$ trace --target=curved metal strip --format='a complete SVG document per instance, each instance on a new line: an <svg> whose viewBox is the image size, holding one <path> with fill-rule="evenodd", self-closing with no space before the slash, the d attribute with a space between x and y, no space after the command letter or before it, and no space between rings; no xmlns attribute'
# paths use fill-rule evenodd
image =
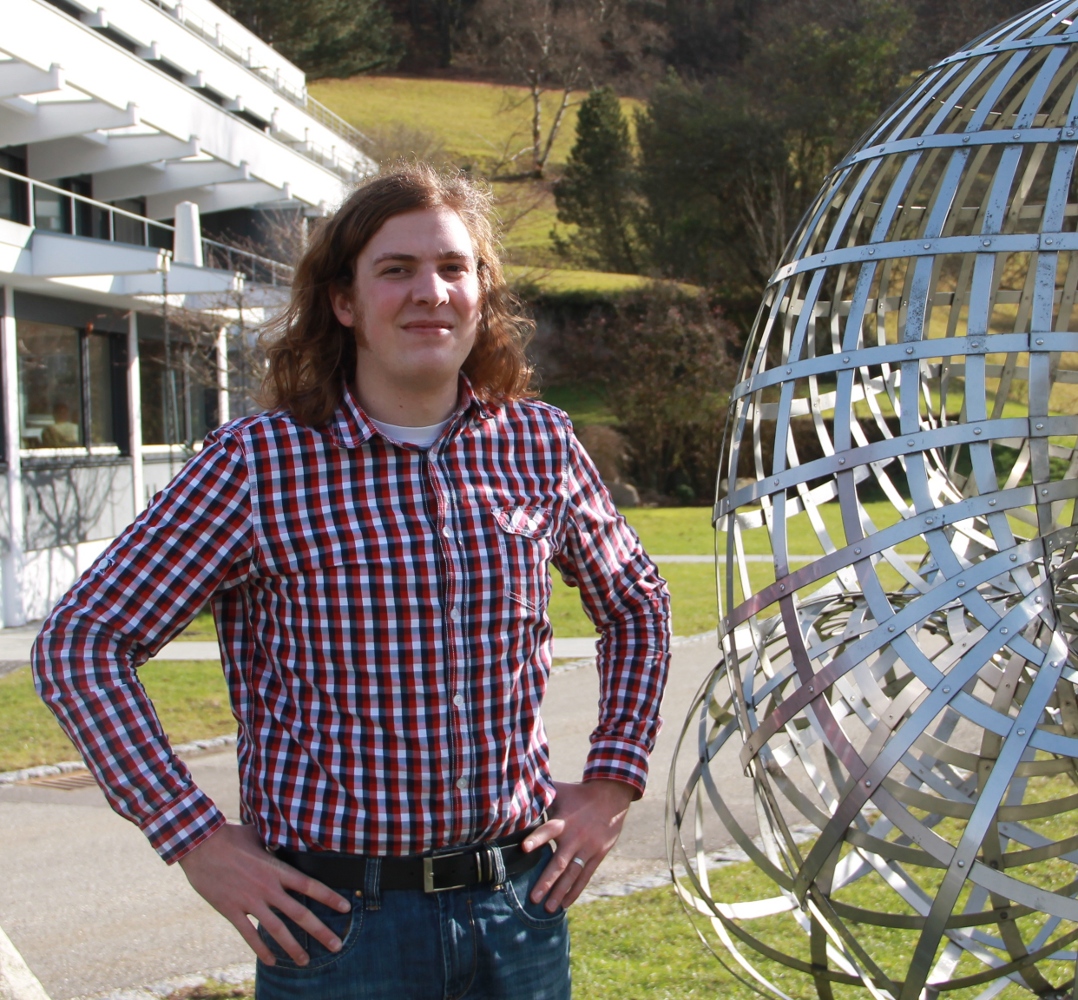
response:
<svg viewBox="0 0 1078 1000"><path fill-rule="evenodd" d="M1078 27L1078 0L1057 0L1017 17L927 72L828 176L766 289L731 401L713 519L725 538L719 637L731 684L729 701L712 705L713 686L699 695L693 723L682 734L669 796L670 850L698 869L680 891L710 915L714 932L747 968L752 952L782 961L783 939L767 936L776 903L723 899L722 873L707 873L703 844L713 821L794 894L768 894L802 927L809 962L785 956L829 1000L836 984L857 980L875 996L947 991L962 983L991 1000L1007 980L1039 993L1061 989L1059 963L1074 962L1078 837L1061 821L1078 807L1078 653L1078 539ZM751 768L763 846L753 843L723 784L738 735L741 766ZM873 915L856 895L866 879L896 895L896 906ZM881 971L896 972L869 927L886 928L891 949L912 956L908 969L892 983ZM802 848L790 827L807 819L819 832Z"/></svg>

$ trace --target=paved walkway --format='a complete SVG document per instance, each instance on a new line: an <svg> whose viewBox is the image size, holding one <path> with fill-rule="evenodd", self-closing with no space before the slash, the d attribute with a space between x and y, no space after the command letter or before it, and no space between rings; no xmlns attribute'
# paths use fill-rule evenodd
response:
<svg viewBox="0 0 1078 1000"><path fill-rule="evenodd" d="M176 976L250 962L250 955L237 933L191 890L178 866L164 866L136 828L111 812L96 786L67 790L25 784L0 787L0 925L53 1000L99 995ZM633 806L622 839L597 874L594 886L601 892L661 876L665 866L664 825L665 789L673 748L694 695L718 655L713 637L677 644L662 712L666 720L653 760L649 794ZM597 685L593 668L559 670L551 679L544 715L551 740L553 773L564 780L576 780L585 759L596 712ZM233 820L238 816L238 797L234 754L231 750L195 756L188 760L197 780ZM741 801L750 814L751 788L744 782ZM740 782L740 770L733 761L731 781ZM718 838L708 849L727 846Z"/></svg>

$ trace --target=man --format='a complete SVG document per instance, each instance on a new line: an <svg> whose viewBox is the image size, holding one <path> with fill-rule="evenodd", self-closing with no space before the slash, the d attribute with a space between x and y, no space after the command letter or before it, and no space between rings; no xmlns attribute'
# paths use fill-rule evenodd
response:
<svg viewBox="0 0 1078 1000"><path fill-rule="evenodd" d="M226 424L59 604L34 646L38 690L79 746L117 811L137 822L167 862L179 861L194 888L233 923L258 955L257 995L260 999L393 997L560 998L570 995L565 914L618 836L629 802L643 792L668 660L668 599L664 584L610 500L563 413L528 398L524 322L505 287L484 196L467 182L415 166L367 184L315 233L297 269L291 303L268 340L267 413ZM242 826L226 821L172 753L134 670L188 622L206 600L211 600L239 733ZM576 587L599 630L600 717L581 784L553 783L539 710L550 668L549 563Z"/></svg>

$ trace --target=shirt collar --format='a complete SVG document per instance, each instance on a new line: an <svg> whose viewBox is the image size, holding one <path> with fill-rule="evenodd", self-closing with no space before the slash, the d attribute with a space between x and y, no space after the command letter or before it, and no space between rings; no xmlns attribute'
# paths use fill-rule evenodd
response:
<svg viewBox="0 0 1078 1000"><path fill-rule="evenodd" d="M328 424L328 432L335 446L342 448L359 448L378 432L376 428L358 401L349 385L345 382L341 402ZM449 418L454 423L459 423L461 418L471 412L483 419L489 419L493 414L491 407L476 396L469 379L462 373L460 377L460 389L457 406Z"/></svg>

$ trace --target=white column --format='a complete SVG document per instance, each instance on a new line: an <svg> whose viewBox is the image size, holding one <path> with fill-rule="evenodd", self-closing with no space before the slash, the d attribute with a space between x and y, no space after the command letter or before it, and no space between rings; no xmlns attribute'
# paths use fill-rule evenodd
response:
<svg viewBox="0 0 1078 1000"><path fill-rule="evenodd" d="M223 326L217 330L216 345L216 350L219 424L225 424L229 419L229 395L228 372L229 368L228 349L228 332L227 327Z"/></svg>
<svg viewBox="0 0 1078 1000"><path fill-rule="evenodd" d="M133 518L137 516L146 505L143 457L141 390L137 313L133 310L129 313L128 336L128 358L127 385L129 435L129 445L132 467Z"/></svg>
<svg viewBox="0 0 1078 1000"><path fill-rule="evenodd" d="M0 367L2 371L2 384L5 437L5 450L8 466L6 477L10 532L9 544L2 560L2 604L3 626L8 627L25 624L27 616L22 594L22 582L24 562L25 515L20 453L21 441L21 420L19 398L16 327L14 312L14 291L9 285L3 288L2 309L0 316Z"/></svg>
<svg viewBox="0 0 1078 1000"><path fill-rule="evenodd" d="M199 206L195 202L185 201L176 205L174 211L175 224L173 258L176 263L188 264L203 267L203 256Z"/></svg>

